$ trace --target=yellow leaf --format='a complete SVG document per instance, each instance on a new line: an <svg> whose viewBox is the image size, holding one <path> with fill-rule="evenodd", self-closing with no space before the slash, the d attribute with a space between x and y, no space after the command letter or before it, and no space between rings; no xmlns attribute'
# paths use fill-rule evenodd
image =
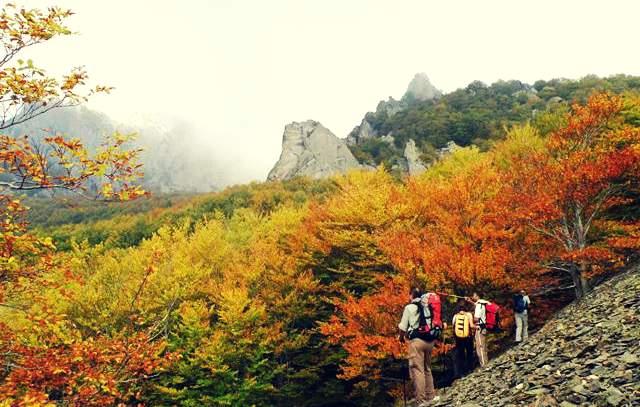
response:
<svg viewBox="0 0 640 407"><path fill-rule="evenodd" d="M113 193L113 186L109 183L105 184L104 184L102 188L102 193L103 195L108 197L112 195Z"/></svg>

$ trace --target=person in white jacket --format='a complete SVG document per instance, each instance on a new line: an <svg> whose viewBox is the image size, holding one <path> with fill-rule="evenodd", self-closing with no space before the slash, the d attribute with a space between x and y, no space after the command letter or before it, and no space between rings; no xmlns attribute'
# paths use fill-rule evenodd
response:
<svg viewBox="0 0 640 407"><path fill-rule="evenodd" d="M408 338L408 347L409 369L410 375L415 387L416 400L418 407L426 406L435 396L435 392L431 367L431 355L434 345L433 340L425 340L414 336L414 334L419 329L421 305L421 291L415 287L410 290L411 302L405 306L399 325L399 341L404 344Z"/></svg>
<svg viewBox="0 0 640 407"><path fill-rule="evenodd" d="M476 354L477 355L480 366L483 367L488 363L488 357L486 337L487 330L484 328L486 321L486 306L490 302L483 299L481 299L478 293L473 293L472 297L466 299L474 305L474 325L476 326L474 338Z"/></svg>
<svg viewBox="0 0 640 407"><path fill-rule="evenodd" d="M519 343L528 339L528 310L531 303L530 299L525 290L524 289L514 296L514 316L516 325L516 329L515 342Z"/></svg>

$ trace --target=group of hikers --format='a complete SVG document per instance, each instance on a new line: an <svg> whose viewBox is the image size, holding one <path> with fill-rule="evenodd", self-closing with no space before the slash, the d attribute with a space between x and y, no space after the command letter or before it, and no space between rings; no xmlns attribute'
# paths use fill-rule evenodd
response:
<svg viewBox="0 0 640 407"><path fill-rule="evenodd" d="M433 377L431 371L431 355L435 341L442 339L442 331L447 328L447 324L442 322L440 300L441 293L423 293L419 288L412 288L410 292L410 301L404 308L401 320L399 324L399 342L408 344L409 373L415 388L416 404L419 407L427 406L435 396ZM476 292L470 297L458 297L454 315L452 319L453 335L455 342L455 377L459 378L469 373L474 369L476 356L480 366L484 367L488 362L486 334L499 330L499 313L500 307L496 304L481 298ZM525 290L521 291L513 296L513 304L516 329L515 342L519 343L528 339L528 310L531 302Z"/></svg>

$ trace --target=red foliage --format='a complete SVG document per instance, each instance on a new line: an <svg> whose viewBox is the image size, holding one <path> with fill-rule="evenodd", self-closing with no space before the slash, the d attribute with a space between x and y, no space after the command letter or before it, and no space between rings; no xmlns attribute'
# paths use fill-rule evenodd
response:
<svg viewBox="0 0 640 407"><path fill-rule="evenodd" d="M507 165L488 154L448 177L425 177L408 181L405 189L396 189L387 199L403 209L395 219L377 227L374 242L377 250L388 257L396 271L396 275L380 277L379 289L359 296L342 292L344 299L336 302L338 314L321 328L332 343L340 343L347 352L342 369L342 378L373 381L380 376L382 361L391 356L397 357L402 353L395 337L397 323L410 286L416 285L432 289L469 291L480 289L507 301L515 289L526 288L531 292L554 281L554 275L548 273L548 266L571 273L577 285L583 284L580 279L603 271L605 266L618 264L620 248L638 248L640 232L636 224L602 220L606 211L627 202L619 193L628 185L626 179L637 177L640 160L640 128L624 123L622 112L625 106L621 98L597 93L584 106L574 105L566 126L551 135L542 150L518 151ZM369 273L377 275L372 267Z"/></svg>
<svg viewBox="0 0 640 407"><path fill-rule="evenodd" d="M53 344L49 346L18 345L11 347L10 364L12 368L0 386L0 391L4 396L14 400L17 405L33 405L37 400L43 404L47 402L59 402L71 405L92 405L96 406L113 405L120 403L136 404L137 393L141 388L146 380L155 375L175 359L175 355L169 354L164 357L158 357L164 346L161 342L152 343L147 335L139 333L127 338L100 338L77 341L67 344Z"/></svg>

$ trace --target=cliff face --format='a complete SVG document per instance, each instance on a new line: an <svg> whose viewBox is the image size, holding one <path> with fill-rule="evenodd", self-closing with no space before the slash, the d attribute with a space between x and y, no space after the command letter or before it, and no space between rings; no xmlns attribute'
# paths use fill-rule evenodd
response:
<svg viewBox="0 0 640 407"><path fill-rule="evenodd" d="M366 163L359 163L348 147L360 145L368 140L376 138L393 145L394 140L392 134L377 134L366 115L361 122L345 139L338 138L327 129L319 123L311 120L299 123L294 122L286 126L283 137L282 151L278 161L268 175L267 180L279 180L292 178L296 176L309 176L315 178L325 177L338 173L343 173L352 168L370 168ZM405 109L413 102L430 100L441 96L441 92L431 84L425 73L419 73L413 78L401 100L396 100L390 97L387 101L380 101L375 112L383 112L388 116L392 116ZM420 152L414 141L410 140L406 145L403 151L398 151L401 158L401 169L406 173L412 175L418 174L426 169L426 164L420 161Z"/></svg>
<svg viewBox="0 0 640 407"><path fill-rule="evenodd" d="M414 140L410 139L405 145L404 154L404 158L406 161L406 170L409 175L418 175L423 172L427 169L426 165L421 161L420 157L420 153L417 148Z"/></svg>
<svg viewBox="0 0 640 407"><path fill-rule="evenodd" d="M569 305L526 342L511 349L492 361L485 367L456 382L442 394L435 406L550 406L572 407L577 406L640 406L640 269L636 268L599 286L588 296L580 302Z"/></svg>
<svg viewBox="0 0 640 407"><path fill-rule="evenodd" d="M314 178L322 178L338 173L342 173L352 168L357 168L361 167L347 146L344 140L338 138L321 124L315 121L310 120L303 122L295 122L288 124L285 128L283 136L282 151L278 161L268 175L268 180L283 180L298 176L308 176Z"/></svg>

